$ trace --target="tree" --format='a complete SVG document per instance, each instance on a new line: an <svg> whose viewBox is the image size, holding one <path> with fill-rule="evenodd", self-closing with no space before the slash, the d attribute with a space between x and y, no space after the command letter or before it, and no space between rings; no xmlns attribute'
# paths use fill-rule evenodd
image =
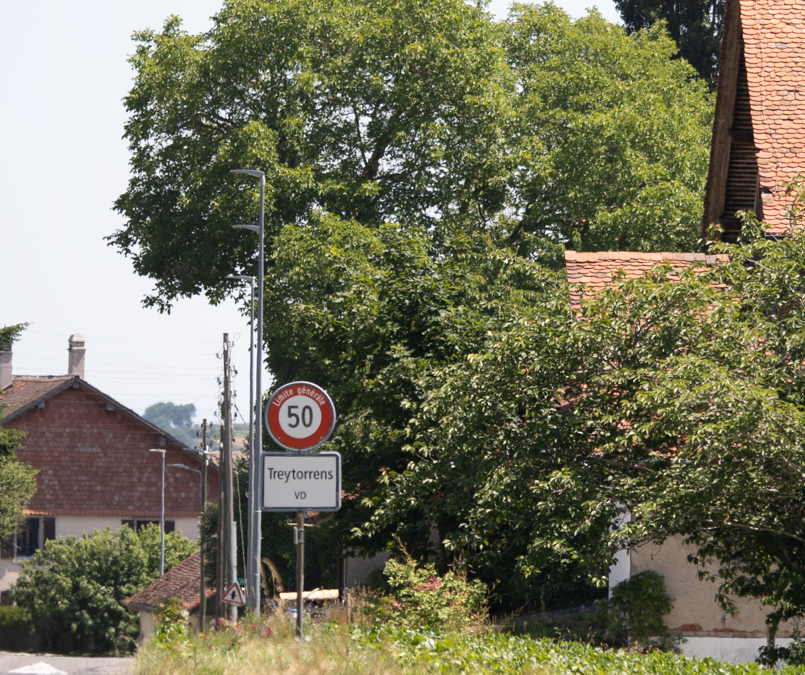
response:
<svg viewBox="0 0 805 675"><path fill-rule="evenodd" d="M36 481L35 477L38 471L20 462L15 459L16 451L22 447L20 441L25 435L21 432L0 428L0 542L9 540L25 520L24 510L36 491Z"/></svg>
<svg viewBox="0 0 805 675"><path fill-rule="evenodd" d="M171 18L161 33L139 33L135 84L127 99L133 178L115 206L127 221L109 240L157 285L145 302L166 311L177 298L204 292L213 302L238 291L225 277L236 272L255 273L255 244L252 234L229 227L258 212L255 184L228 171L253 166L267 171L267 252L265 331L269 367L278 381L313 380L329 390L340 414L332 446L344 455L345 506L333 520L332 535L344 547L368 553L389 548L395 533L414 556L434 554L443 572L456 554L474 555L472 572L516 584L556 568L568 582L586 578L579 561L591 562L600 581L609 545L601 531L618 504L610 499L603 510L591 506L606 479L599 462L564 474L569 459L590 448L578 446L579 418L544 414L544 483L532 494L524 468L516 509L502 513L497 525L476 524L494 539L472 538L473 513L446 500L459 489L484 501L490 524L497 508L493 491L434 469L434 455L418 453L420 447L454 448L426 435L444 425L439 391L459 398L471 370L506 349L505 370L489 366L478 379L492 378L476 400L455 401L476 423L463 426L480 440L490 433L481 406L491 396L502 398L500 413L509 423L533 393L545 406L582 359L561 269L563 244L586 248L693 249L698 235L712 105L689 65L671 58L675 47L659 27L631 36L594 14L576 23L555 7L517 6L505 24L462 0L229 1L208 33L191 37ZM537 529L531 539L507 525L532 517L538 493L555 529ZM516 355L537 325L546 346L533 352L552 367L531 366ZM523 368L555 378L530 382L520 401L504 404ZM468 436L461 470L472 473L478 443ZM564 501L551 501L555 480L565 480ZM481 467L492 466L498 453L491 446ZM473 541L453 547L462 532ZM441 542L430 543L434 526Z"/></svg>
<svg viewBox="0 0 805 675"><path fill-rule="evenodd" d="M161 402L150 405L145 411L143 417L164 429L180 440L193 448L198 442L193 426L192 418L196 415L196 408L194 404L177 405L171 402Z"/></svg>
<svg viewBox="0 0 805 675"><path fill-rule="evenodd" d="M717 573L707 574L719 584L720 601L729 610L731 595L758 597L771 608L768 620L772 634L781 620L805 616L805 581L800 563L805 543L805 444L805 353L802 339L805 315L800 283L805 270L805 240L800 235L773 242L762 237L762 225L748 218L741 244L714 246L714 252L728 253L730 261L677 273L662 266L643 279L617 279L610 289L583 299L579 313L542 303L531 310L529 321L515 322L475 355L441 370L441 386L431 388L409 426L409 461L404 471L387 474L388 489L374 514L375 521L396 523L412 502L421 506L424 519L449 524L442 542L477 575L501 569L526 581L548 568L562 568L601 583L616 546L682 535L695 547L695 563L717 562ZM625 508L632 512L633 522L618 533L609 533L609 522Z"/></svg>
<svg viewBox="0 0 805 675"><path fill-rule="evenodd" d="M241 291L227 275L256 272L254 236L229 226L258 211L255 181L228 172L249 165L267 172L266 220L268 252L284 224L304 225L319 211L374 228L388 222L426 228L436 244L453 232L505 227L515 240L523 229L589 248L623 246L642 250L693 249L699 229L698 215L706 172L712 105L687 64L670 58L675 48L659 27L630 37L595 14L575 23L556 7L516 5L509 21L497 25L489 14L463 0L267 1L230 0L215 18L213 29L202 35L188 35L174 16L160 33L144 31L136 35L139 44L132 60L137 76L126 101L130 116L125 133L131 147L132 180L115 205L127 223L108 238L156 287L145 303L168 312L175 299L204 293L214 302Z"/></svg>
<svg viewBox="0 0 805 675"><path fill-rule="evenodd" d="M51 647L61 652L105 653L131 650L138 634L138 615L122 607L121 602L159 578L160 536L159 527L151 525L142 529L138 536L129 526L113 531L108 528L103 531L96 530L79 538L72 536L50 540L29 560L24 562L19 576L11 590L13 599L30 612L31 621ZM196 551L196 544L177 533L168 533L165 540L165 571Z"/></svg>
<svg viewBox="0 0 805 675"><path fill-rule="evenodd" d="M24 436L24 432L0 427L0 542L9 540L25 520L24 510L37 489L35 477L38 471L16 460L16 453L23 447L21 441ZM28 324L17 324L0 328L0 349L11 346ZM0 406L0 421L4 414L4 406Z"/></svg>
<svg viewBox="0 0 805 675"><path fill-rule="evenodd" d="M718 73L718 61L720 54L723 20L727 0L616 0L616 5L627 29L631 32L647 29L659 22L664 22L672 38L677 44L680 56L688 61L711 86L715 86Z"/></svg>
<svg viewBox="0 0 805 675"><path fill-rule="evenodd" d="M518 84L518 95L506 138L517 163L509 179L517 221L512 237L525 230L581 250L696 251L712 125L712 103L687 62L671 59L676 49L660 24L630 36L595 13L574 22L555 5L515 5L511 12L503 45Z"/></svg>
<svg viewBox="0 0 805 675"><path fill-rule="evenodd" d="M131 116L125 128L132 153L133 179L115 205L128 224L110 238L113 244L132 258L137 272L155 279L156 293L147 301L166 310L174 298L204 292L215 302L236 287L225 276L254 268L254 240L229 226L258 209L252 181L228 174L233 167L256 166L268 172L267 221L269 244L283 224L303 221L312 209L320 209L365 223L424 220L436 225L445 217L484 207L493 214L502 204L505 188L498 175L506 155L499 130L513 84L496 39L496 28L482 10L460 0L431 1L283 0L277 2L233 0L225 4L209 33L195 37L181 31L179 19L169 18L162 32L141 31L132 63L138 75L126 103Z"/></svg>

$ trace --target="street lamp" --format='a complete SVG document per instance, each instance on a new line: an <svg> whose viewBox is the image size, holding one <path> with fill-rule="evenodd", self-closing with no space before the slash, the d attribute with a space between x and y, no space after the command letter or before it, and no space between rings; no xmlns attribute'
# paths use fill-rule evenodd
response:
<svg viewBox="0 0 805 675"><path fill-rule="evenodd" d="M165 459L166 451L163 449L150 449L149 452L158 453L162 455L161 493L161 510L160 523L161 535L160 558L160 577L164 575L165 547Z"/></svg>
<svg viewBox="0 0 805 675"><path fill-rule="evenodd" d="M262 366L264 287L264 213L265 173L259 170L247 169L236 169L231 172L258 178L260 182L259 215L258 225L234 225L233 227L258 232L258 293L257 346L260 356L256 373L255 394L251 402L251 408L254 419L253 441L250 445L248 529L249 533L247 565L247 598L249 606L256 618L260 614L260 570L261 512L258 495L262 494L261 485L262 481L258 468L258 463L262 453ZM253 304L254 281L252 277L252 308ZM257 410L255 415L255 400L257 404Z"/></svg>

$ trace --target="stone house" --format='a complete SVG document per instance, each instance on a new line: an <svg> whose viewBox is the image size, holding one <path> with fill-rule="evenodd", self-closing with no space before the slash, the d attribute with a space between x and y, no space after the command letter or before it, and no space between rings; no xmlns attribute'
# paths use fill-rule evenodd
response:
<svg viewBox="0 0 805 675"><path fill-rule="evenodd" d="M84 380L85 346L83 336L73 334L69 341L67 374L54 376L13 375L11 347L0 350L0 426L26 432L17 459L38 470L36 492L26 510L27 521L23 530L0 547L0 604L9 602L7 591L18 575L21 561L29 557L49 539L127 525L136 529L145 523L160 522L162 457L150 449L165 449L165 532L178 531L192 539L197 539L200 513L200 479L198 473L169 466L180 463L200 470L201 464L199 453L91 385ZM218 477L216 468L210 464L208 472L208 494L210 500L217 501Z"/></svg>

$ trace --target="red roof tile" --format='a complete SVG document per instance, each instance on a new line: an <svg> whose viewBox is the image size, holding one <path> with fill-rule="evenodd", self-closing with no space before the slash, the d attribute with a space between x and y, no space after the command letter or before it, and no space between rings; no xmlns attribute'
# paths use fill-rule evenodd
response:
<svg viewBox="0 0 805 675"><path fill-rule="evenodd" d="M192 611L200 605L200 588L201 556L200 552L196 552L174 567L157 580L130 598L123 602L124 606L133 611L147 610L152 611L163 601L170 598L179 597L185 610ZM215 590L207 588L206 593L207 600L215 596Z"/></svg>
<svg viewBox="0 0 805 675"><path fill-rule="evenodd" d="M654 267L667 262L677 271L698 263L712 265L729 258L725 255L710 255L702 253L677 253L671 252L655 253L633 252L587 252L565 251L567 277L570 284L578 284L594 290L600 290L611 285L613 276L621 270L627 278L641 278ZM574 306L578 305L580 295L571 291L571 301Z"/></svg>
<svg viewBox="0 0 805 675"><path fill-rule="evenodd" d="M11 416L28 406L55 392L60 388L66 385L72 380L78 380L76 376L63 375L61 376L15 376L10 387L0 392L0 419Z"/></svg>
<svg viewBox="0 0 805 675"><path fill-rule="evenodd" d="M788 229L789 223L785 215L786 199L783 186L800 172L805 171L805 0L740 0L744 53L749 87L754 143L758 150L757 156L760 186L769 189L771 194L763 194L763 217L775 233Z"/></svg>

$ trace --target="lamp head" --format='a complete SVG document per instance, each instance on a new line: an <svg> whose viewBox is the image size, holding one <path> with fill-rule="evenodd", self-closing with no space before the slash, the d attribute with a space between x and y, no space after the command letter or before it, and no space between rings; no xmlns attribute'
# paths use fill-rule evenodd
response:
<svg viewBox="0 0 805 675"><path fill-rule="evenodd" d="M259 178L263 178L266 174L262 171L251 169L236 169L230 171L231 173L248 175Z"/></svg>

